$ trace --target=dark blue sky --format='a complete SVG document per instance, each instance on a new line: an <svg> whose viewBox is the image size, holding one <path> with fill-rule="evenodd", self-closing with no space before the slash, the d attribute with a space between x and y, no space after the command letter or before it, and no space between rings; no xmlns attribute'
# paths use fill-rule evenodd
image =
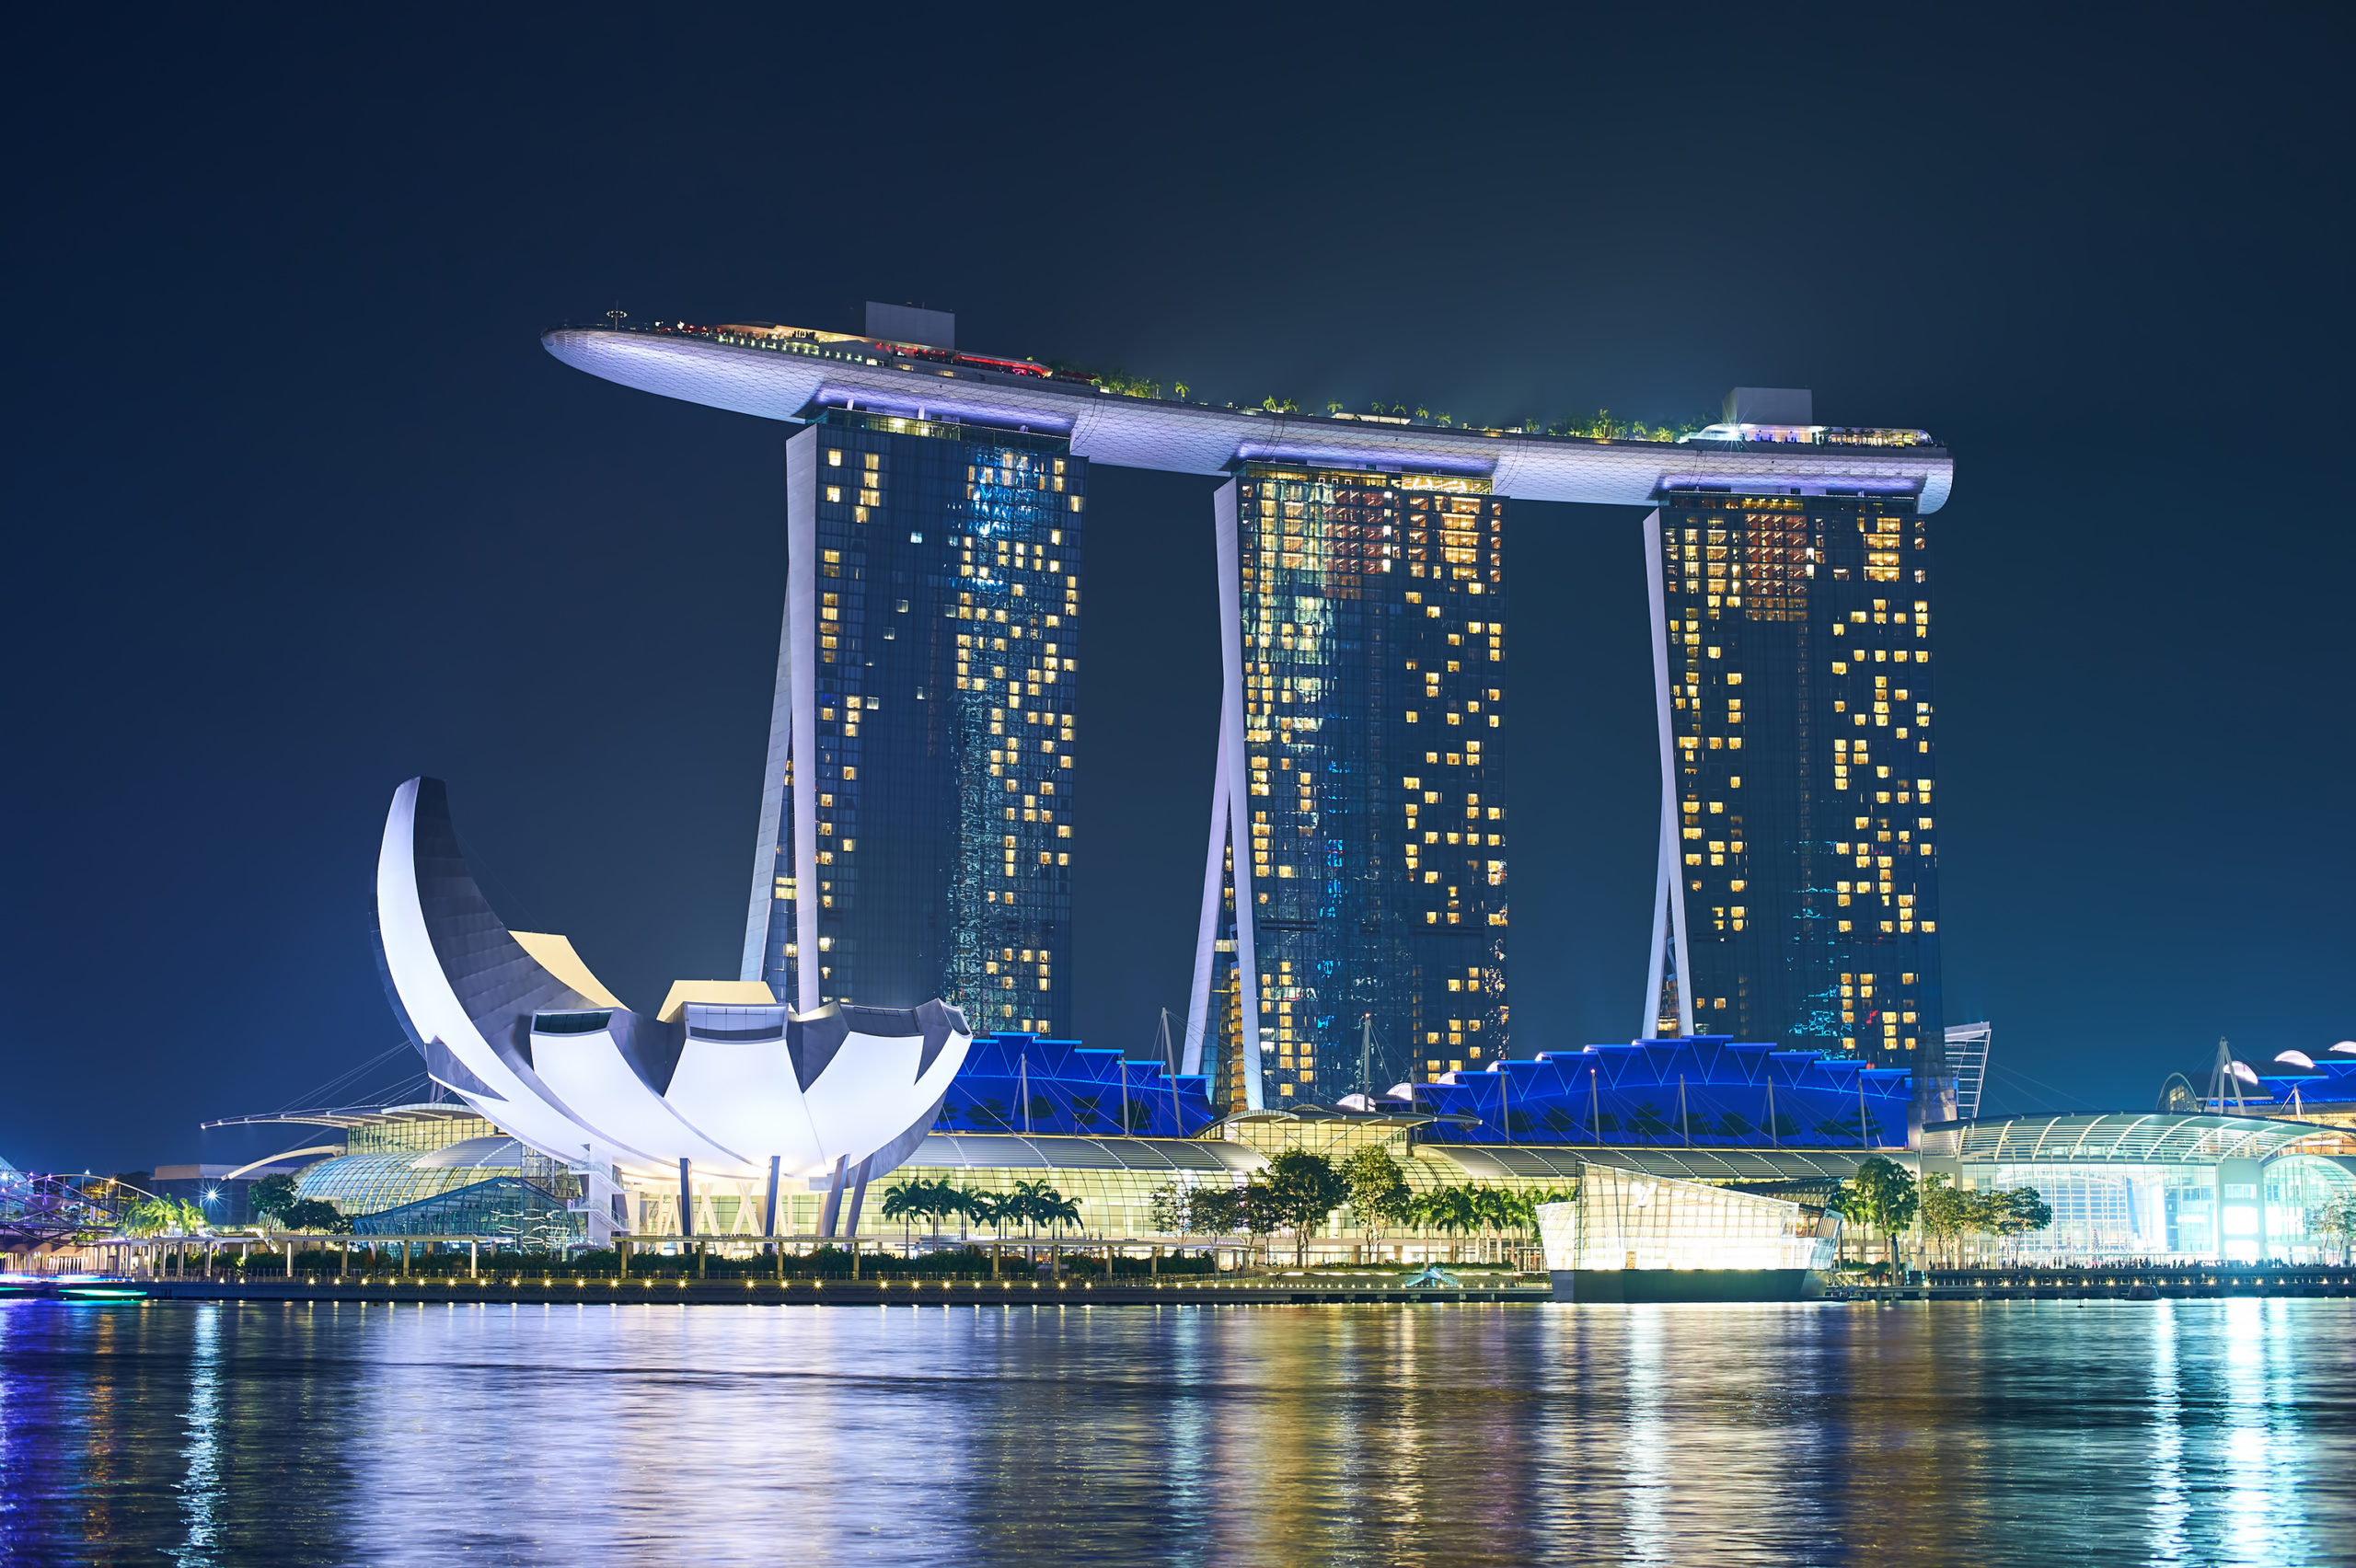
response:
<svg viewBox="0 0 2356 1568"><path fill-rule="evenodd" d="M2350 614L2347 21L2327 11L1719 12L1495 19L1458 10L986 14L971 8L708 14L401 12L368 25L294 11L18 27L11 73L5 849L0 849L0 1154L22 1166L107 1169L270 1153L294 1134L198 1135L199 1119L277 1107L397 1041L368 953L368 880L389 791L418 771L449 779L461 830L512 924L562 930L629 1000L736 964L782 582L780 427L647 398L567 371L537 347L541 327L601 312L847 327L869 296L956 309L963 343L1187 379L1200 398L1413 400L1472 415L1611 409L1665 420L1708 415L1731 384L1810 386L1823 419L1929 427L1958 457L1941 546L1941 818L1949 1014L1996 1020L1995 1108L2134 1106L2225 1033L2248 1055L2351 1036ZM1640 1004L1656 792L1636 512L1516 505L1514 1036L1524 1051L1629 1036ZM1100 469L1091 515L1077 1008L1091 1042L1146 1048L1158 1006L1183 1007L1214 727L1207 480Z"/></svg>

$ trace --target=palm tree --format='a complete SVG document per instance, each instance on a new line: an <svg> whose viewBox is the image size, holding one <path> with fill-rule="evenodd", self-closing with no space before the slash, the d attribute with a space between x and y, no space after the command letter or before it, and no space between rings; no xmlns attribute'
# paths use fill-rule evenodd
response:
<svg viewBox="0 0 2356 1568"><path fill-rule="evenodd" d="M1068 1225L1078 1226L1082 1218L1076 1200L1066 1198L1050 1186L1038 1199L1038 1214L1045 1222L1058 1226Z"/></svg>
<svg viewBox="0 0 2356 1568"><path fill-rule="evenodd" d="M1027 1237L1035 1239L1036 1225L1050 1219L1050 1205L1062 1203L1061 1196L1045 1178L1015 1182L1012 1192L1000 1201L999 1209L1009 1216L1024 1221Z"/></svg>
<svg viewBox="0 0 2356 1568"><path fill-rule="evenodd" d="M931 1182L920 1178L908 1178L895 1183L884 1192L881 1212L884 1219L900 1218L904 1224L904 1249L912 1243L912 1218L927 1211L927 1205L931 1196Z"/></svg>

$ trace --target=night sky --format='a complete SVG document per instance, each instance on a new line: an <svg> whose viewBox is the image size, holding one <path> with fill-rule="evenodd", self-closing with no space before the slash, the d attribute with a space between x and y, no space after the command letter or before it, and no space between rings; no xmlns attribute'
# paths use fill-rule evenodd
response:
<svg viewBox="0 0 2356 1568"><path fill-rule="evenodd" d="M200 1135L200 1119L282 1108L398 1042L369 951L370 878L389 793L411 774L443 777L484 886L511 926L564 932L624 998L652 1007L671 979L736 972L784 572L781 426L632 393L560 365L537 333L602 313L855 329L867 297L955 310L961 345L1187 380L1198 399L1392 400L1500 421L1604 408L1660 421L1711 419L1730 385L1812 386L1820 420L1927 427L1957 457L1956 498L1938 517L1942 869L1947 1017L1996 1021L1990 1110L2137 1108L2227 1034L2246 1058L2354 1037L2350 628L2350 94L2345 11L2219 10L1657 11L1483 23L1468 9L1019 11L958 6L710 14L398 10L377 29L293 11L15 28L9 99L5 844L0 850L0 1158L51 1170L252 1158L307 1141L296 1128ZM1514 1038L1518 1053L1630 1037L1641 1006L1657 794L1637 510L1514 503ZM1207 479L1100 467L1091 478L1076 894L1078 1032L1144 1054L1161 1005L1184 1014L1216 724Z"/></svg>

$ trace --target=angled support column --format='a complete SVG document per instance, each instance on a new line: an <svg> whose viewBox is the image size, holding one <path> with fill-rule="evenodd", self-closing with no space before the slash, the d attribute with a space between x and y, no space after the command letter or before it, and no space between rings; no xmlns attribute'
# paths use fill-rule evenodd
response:
<svg viewBox="0 0 2356 1568"><path fill-rule="evenodd" d="M781 986L780 999L803 1011L814 1010L823 1000L817 964L819 901L816 895L815 594L817 431L804 428L786 443L788 573L760 824L740 976L747 981L766 978L768 950L781 917L789 920L794 956L788 967L794 980L790 996ZM780 847L790 839L795 896L781 916L776 895Z"/></svg>
<svg viewBox="0 0 2356 1568"><path fill-rule="evenodd" d="M1224 705L1215 760L1212 802L1195 953L1182 1057L1178 1071L1189 1076L1202 1073L1204 1044L1209 1021L1216 940L1224 890L1224 851L1228 841L1227 748Z"/></svg>
<svg viewBox="0 0 2356 1568"><path fill-rule="evenodd" d="M1669 685L1669 639L1664 582L1664 548L1660 514L1657 508L1645 519L1649 612L1662 793L1659 836L1659 854L1646 997L1638 1039L1657 1035L1666 956L1672 951L1678 985L1680 1034L1694 1033L1692 986L1687 935L1687 906L1681 870L1679 829L1678 778Z"/></svg>
<svg viewBox="0 0 2356 1568"><path fill-rule="evenodd" d="M1216 1027L1212 987L1215 939L1225 886L1224 866L1231 860L1236 911L1234 956L1241 986L1241 1049L1247 1110L1264 1109L1264 1098L1254 926L1243 699L1244 662L1249 641L1243 622L1236 481L1231 478L1214 494L1214 524L1221 624L1222 700L1212 820L1183 1071L1201 1072L1204 1042Z"/></svg>

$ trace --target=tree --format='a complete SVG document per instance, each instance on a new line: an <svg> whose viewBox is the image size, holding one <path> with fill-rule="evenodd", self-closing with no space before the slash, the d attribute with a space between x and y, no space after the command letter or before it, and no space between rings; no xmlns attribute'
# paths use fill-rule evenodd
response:
<svg viewBox="0 0 2356 1568"><path fill-rule="evenodd" d="M1449 1184L1419 1195L1415 1202L1415 1217L1419 1225L1451 1236L1474 1228L1478 1221L1477 1209L1470 1188Z"/></svg>
<svg viewBox="0 0 2356 1568"><path fill-rule="evenodd" d="M318 1198L295 1201L280 1214L281 1224L290 1232L312 1234L349 1234L352 1228L351 1223L333 1204Z"/></svg>
<svg viewBox="0 0 2356 1568"><path fill-rule="evenodd" d="M1999 1236L2010 1238L2050 1228L2054 1216L2050 1206L2034 1186L2025 1186L1989 1193L1988 1228Z"/></svg>
<svg viewBox="0 0 2356 1568"><path fill-rule="evenodd" d="M1184 1204L1182 1227L1186 1232L1211 1235L1231 1234L1242 1228L1242 1211L1240 1191L1232 1186L1195 1188L1188 1192Z"/></svg>
<svg viewBox="0 0 2356 1568"><path fill-rule="evenodd" d="M1971 1228L1977 1205L1973 1201L1977 1194L1958 1191L1945 1175L1934 1173L1923 1177L1920 1214L1926 1239L1946 1242L1953 1249Z"/></svg>
<svg viewBox="0 0 2356 1568"><path fill-rule="evenodd" d="M1040 1222L1058 1228L1080 1225L1081 1214L1076 1200L1066 1197L1054 1188L1050 1187L1034 1198L1035 1215Z"/></svg>
<svg viewBox="0 0 2356 1568"><path fill-rule="evenodd" d="M1254 1237L1266 1237L1285 1223L1287 1216L1273 1188L1258 1174L1234 1192L1240 1229Z"/></svg>
<svg viewBox="0 0 2356 1568"><path fill-rule="evenodd" d="M1541 1124L1558 1140L1566 1138L1576 1124L1576 1118L1566 1107L1557 1104L1549 1106L1541 1116Z"/></svg>
<svg viewBox="0 0 2356 1568"><path fill-rule="evenodd" d="M887 1221L896 1218L904 1223L904 1247L912 1240L912 1222L915 1217L931 1211L931 1204L934 1197L930 1182L920 1178L906 1178L888 1187L884 1193L880 1215Z"/></svg>
<svg viewBox="0 0 2356 1568"><path fill-rule="evenodd" d="M1413 1193L1400 1167L1384 1148L1370 1145L1351 1155L1342 1168L1342 1176L1349 1190L1349 1201L1362 1227L1378 1233L1383 1225L1408 1223L1412 1213Z"/></svg>
<svg viewBox="0 0 2356 1568"><path fill-rule="evenodd" d="M1631 1129L1642 1136L1650 1138L1669 1134L1670 1125L1660 1107L1649 1101L1637 1107L1630 1121Z"/></svg>
<svg viewBox="0 0 2356 1568"><path fill-rule="evenodd" d="M1729 1111L1721 1114L1716 1120L1714 1129L1715 1136L1732 1140L1743 1138L1755 1130L1750 1119L1739 1112Z"/></svg>
<svg viewBox="0 0 2356 1568"><path fill-rule="evenodd" d="M2339 1193L2308 1211L2306 1216L2307 1229L2316 1236L2338 1240L2343 1266L2350 1261L2352 1251L2356 1251L2356 1193Z"/></svg>
<svg viewBox="0 0 2356 1568"><path fill-rule="evenodd" d="M204 1216L197 1205L171 1196L150 1196L133 1205L124 1214L121 1227L126 1234L140 1236L166 1234L194 1235L205 1228Z"/></svg>
<svg viewBox="0 0 2356 1568"><path fill-rule="evenodd" d="M941 1185L944 1194L941 1212L943 1216L954 1214L971 1225L987 1221L990 1213L990 1197L987 1193L951 1183L944 1180ZM961 1239L965 1233L964 1227L961 1226Z"/></svg>
<svg viewBox="0 0 2356 1568"><path fill-rule="evenodd" d="M1861 1162L1854 1176L1845 1182L1836 1196L1836 1207L1843 1214L1881 1231L1889 1262L1895 1268L1897 1234L1911 1226L1922 1201L1915 1179L1894 1161L1881 1156L1873 1156Z"/></svg>
<svg viewBox="0 0 2356 1568"><path fill-rule="evenodd" d="M289 1174L273 1174L254 1182L248 1189L248 1201L251 1211L267 1225L272 1221L283 1221L283 1216L297 1201L295 1179Z"/></svg>
<svg viewBox="0 0 2356 1568"><path fill-rule="evenodd" d="M1016 1219L1024 1223L1029 1233L1034 1235L1038 1225L1077 1224L1081 1216L1076 1202L1066 1198L1044 1178L1016 1182L1011 1192L997 1199L992 1211L993 1220Z"/></svg>
<svg viewBox="0 0 2356 1568"><path fill-rule="evenodd" d="M1280 1223L1293 1229L1296 1237L1296 1266L1305 1266L1310 1233L1352 1195L1351 1184L1325 1156L1309 1151L1291 1150L1277 1154L1259 1179L1264 1182Z"/></svg>

